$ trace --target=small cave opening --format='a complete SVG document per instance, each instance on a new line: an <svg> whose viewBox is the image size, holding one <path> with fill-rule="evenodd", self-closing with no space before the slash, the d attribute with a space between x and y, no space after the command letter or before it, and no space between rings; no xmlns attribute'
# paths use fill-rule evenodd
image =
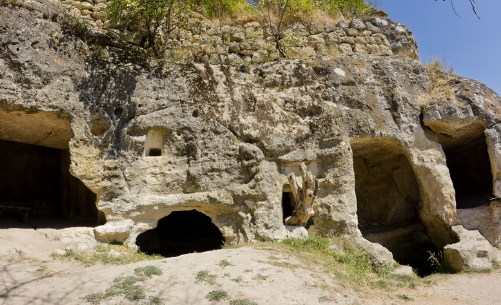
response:
<svg viewBox="0 0 501 305"><path fill-rule="evenodd" d="M145 232L139 235L136 240L136 244L141 251L151 255L155 254L167 257L172 257L197 252L202 252L221 249L224 244L225 240L217 226L213 224L210 217L202 213L194 210L188 211L175 211L163 218L159 220L156 228Z"/></svg>
<svg viewBox="0 0 501 305"><path fill-rule="evenodd" d="M285 225L285 219L293 215L293 212L295 207L295 203L294 198L292 192L283 192L282 195L282 210L283 222Z"/></svg>
<svg viewBox="0 0 501 305"><path fill-rule="evenodd" d="M487 145L483 135L467 141L459 141L450 145L443 146L451 178L456 194L456 208L461 209L472 208L489 203L489 199L493 197L492 193L493 185L493 179Z"/></svg>
<svg viewBox="0 0 501 305"><path fill-rule="evenodd" d="M431 274L435 269L428 261L429 252L435 253L437 249L433 244L424 225L420 220L418 214L420 199L419 185L409 161L400 145L392 141L384 139L371 139L352 142L354 172L355 176L355 190L357 201L357 213L360 231L366 239L372 242L381 244L391 252L398 263L412 266L418 275L425 276Z"/></svg>
<svg viewBox="0 0 501 305"><path fill-rule="evenodd" d="M4 140L0 140L0 198L0 227L64 228L68 227L85 226L93 227L105 223L104 214L98 211L96 204L96 195L78 179L70 174L70 150L53 148Z"/></svg>

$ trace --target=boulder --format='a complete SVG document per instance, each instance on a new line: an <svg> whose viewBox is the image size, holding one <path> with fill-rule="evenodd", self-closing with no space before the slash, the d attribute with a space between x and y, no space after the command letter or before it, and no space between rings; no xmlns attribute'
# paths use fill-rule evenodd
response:
<svg viewBox="0 0 501 305"><path fill-rule="evenodd" d="M448 245L444 249L444 263L452 269L452 270L457 272L465 270L488 270L493 268L493 265L496 265L500 258L500 252L495 248L476 230L470 231L459 225L451 227L457 235L460 242Z"/></svg>

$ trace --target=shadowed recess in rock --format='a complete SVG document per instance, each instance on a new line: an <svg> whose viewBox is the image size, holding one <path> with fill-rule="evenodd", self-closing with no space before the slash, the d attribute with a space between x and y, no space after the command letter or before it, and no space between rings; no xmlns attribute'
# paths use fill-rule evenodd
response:
<svg viewBox="0 0 501 305"><path fill-rule="evenodd" d="M493 185L492 184L493 179L486 141L482 133L480 137L467 141L460 141L451 145L444 146L444 150L447 160L447 164L456 194L456 205L458 209L471 208L490 203L489 199L493 197L492 192Z"/></svg>
<svg viewBox="0 0 501 305"><path fill-rule="evenodd" d="M285 219L288 217L293 215L293 213L295 206L294 198L293 197L292 192L283 192L282 197L282 210L284 225L285 223Z"/></svg>
<svg viewBox="0 0 501 305"><path fill-rule="evenodd" d="M0 196L0 205L6 208L0 217L0 223L9 227L23 225L15 218L20 217L34 227L45 227L56 228L78 226L96 226L99 222L99 213L96 207L96 195L79 180L71 175L69 171L70 163L70 155L68 150L0 140ZM25 207L28 214L23 216L15 207Z"/></svg>
<svg viewBox="0 0 501 305"><path fill-rule="evenodd" d="M221 249L224 244L224 237L208 216L195 210L188 211L176 211L158 221L157 228L144 232L137 237L136 242L142 252L161 255L167 257L171 257L196 252L201 252Z"/></svg>
<svg viewBox="0 0 501 305"><path fill-rule="evenodd" d="M379 243L391 251L396 261L401 264L410 265L421 275L430 274L433 270L428 261L429 255L428 251L435 252L436 250L429 237L424 226L419 219L418 214L420 197L419 186L412 168L401 147L392 141L382 139L378 140L371 139L352 143L357 201L357 211L360 230L365 238L370 241Z"/></svg>

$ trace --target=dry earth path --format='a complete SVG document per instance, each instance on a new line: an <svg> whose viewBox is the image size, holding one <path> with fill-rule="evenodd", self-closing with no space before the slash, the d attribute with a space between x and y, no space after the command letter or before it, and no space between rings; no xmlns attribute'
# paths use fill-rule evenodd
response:
<svg viewBox="0 0 501 305"><path fill-rule="evenodd" d="M94 293L102 292L111 287L117 277L134 275L134 268L152 265L162 270L162 275L154 276L139 283L145 290L146 298L139 301L130 301L121 296L106 299L99 304L147 304L155 298L163 300L165 304L230 304L231 300L247 300L259 305L270 304L284 305L317 304L344 304L348 305L365 304L477 304L495 305L501 304L501 272L484 274L436 275L430 277L435 284L429 286L421 285L414 289L404 288L390 291L370 290L366 287L355 288L311 265L305 265L293 257L273 248L263 248L247 247L190 254L178 257L118 266L99 264L87 267L75 261L54 260L49 255L57 248L63 248L69 241L64 239L70 234L51 229L10 228L0 230L0 305L40 304L87 304L82 297ZM226 291L228 298L211 302L207 297L212 291ZM89 228L75 228L74 233L85 237ZM209 275L202 280L196 280L200 272ZM230 264L220 264L223 260Z"/></svg>

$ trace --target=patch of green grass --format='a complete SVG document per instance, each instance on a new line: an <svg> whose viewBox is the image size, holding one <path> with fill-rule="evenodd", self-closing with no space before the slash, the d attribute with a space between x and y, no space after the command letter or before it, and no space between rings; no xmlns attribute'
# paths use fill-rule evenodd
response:
<svg viewBox="0 0 501 305"><path fill-rule="evenodd" d="M218 264L220 266L224 268L225 267L229 266L233 266L233 264L227 260L225 259L221 260Z"/></svg>
<svg viewBox="0 0 501 305"><path fill-rule="evenodd" d="M136 275L132 276L120 276L115 278L112 285L103 292L89 294L83 297L83 300L92 304L97 304L106 299L121 295L130 301L138 301L146 298L146 293L144 287L138 284L155 275L160 275L162 274L161 270L154 266L137 267L134 271ZM151 305L163 304L163 300L157 297L150 297L148 302L144 305L152 304Z"/></svg>
<svg viewBox="0 0 501 305"><path fill-rule="evenodd" d="M487 274L492 272L492 269L490 268L467 268L469 269L465 269L461 272L465 273L482 274Z"/></svg>
<svg viewBox="0 0 501 305"><path fill-rule="evenodd" d="M155 297L151 296L153 297L150 297L148 303L144 304L145 305L162 305L166 303L160 298L156 296Z"/></svg>
<svg viewBox="0 0 501 305"><path fill-rule="evenodd" d="M206 297L209 301L218 301L222 300L230 298L229 297L227 292L223 290L214 290L216 291L212 291L207 294Z"/></svg>
<svg viewBox="0 0 501 305"><path fill-rule="evenodd" d="M257 275L252 278L255 280L265 280L269 278L269 276L261 274L262 273L258 273Z"/></svg>
<svg viewBox="0 0 501 305"><path fill-rule="evenodd" d="M154 275L162 275L162 271L157 267L156 266L148 265L149 266L135 268L134 271L134 273L138 276L140 276L150 278Z"/></svg>
<svg viewBox="0 0 501 305"><path fill-rule="evenodd" d="M287 239L282 242L289 249L298 256L309 263L321 264L326 270L334 272L340 277L356 283L373 283L373 274L383 277L389 274L389 269L384 266L375 263L370 254L357 248L350 239L341 237L334 237L330 239L317 236L310 236L305 239ZM334 251L329 248L330 243L335 243L340 251ZM382 285L378 282L377 286Z"/></svg>
<svg viewBox="0 0 501 305"><path fill-rule="evenodd" d="M323 251L327 249L329 245L329 240L319 236L311 235L305 239L297 239L293 238L289 239L285 239L282 243L300 251L304 251L308 252L315 251Z"/></svg>
<svg viewBox="0 0 501 305"><path fill-rule="evenodd" d="M500 269L501 267L501 266L498 260L494 258L493 260L492 258L491 264L492 262L492 267L495 269Z"/></svg>
<svg viewBox="0 0 501 305"><path fill-rule="evenodd" d="M288 262L278 261L269 261L265 263L267 263L274 266L287 268L290 269L295 269L299 267L299 265Z"/></svg>
<svg viewBox="0 0 501 305"><path fill-rule="evenodd" d="M104 301L105 297L104 293L100 293L102 292L98 293L89 294L83 297L83 300L90 303L94 305L99 304L103 299Z"/></svg>
<svg viewBox="0 0 501 305"><path fill-rule="evenodd" d="M235 299L230 301L230 305L257 305L257 303L249 300L247 299Z"/></svg>
<svg viewBox="0 0 501 305"><path fill-rule="evenodd" d="M414 302L414 299L413 298L408 296L404 294L397 294L397 297L405 301Z"/></svg>
<svg viewBox="0 0 501 305"><path fill-rule="evenodd" d="M126 277L118 277L114 279L114 283L111 287L106 290L105 294L106 298L111 297L119 295L124 295L127 300L134 301L146 298L145 297L145 292L143 286L136 285L136 283L142 281L143 279L139 277L135 276L128 276Z"/></svg>
<svg viewBox="0 0 501 305"><path fill-rule="evenodd" d="M245 273L249 273L253 271L254 270L249 269L245 269L244 272Z"/></svg>
<svg viewBox="0 0 501 305"><path fill-rule="evenodd" d="M371 288L391 291L398 287L405 287L414 288L423 281L415 275L409 276L395 276L390 274L392 267L377 263L369 253L362 250L348 237L334 236L327 238L311 235L305 239L287 239L279 243L267 242L262 242L253 246L259 249L271 248L282 252L282 255L296 257L299 262L299 266L288 262L283 262L273 259L265 262L278 267L293 268L299 267L308 269L311 268L317 268L327 273L332 273L339 280L357 289L362 289Z"/></svg>
<svg viewBox="0 0 501 305"><path fill-rule="evenodd" d="M237 283L241 283L242 281L243 280L241 276L231 279L233 281Z"/></svg>
<svg viewBox="0 0 501 305"><path fill-rule="evenodd" d="M210 285L215 285L216 283L216 281L217 275L213 274L211 274L209 270L202 270L198 272L195 277L197 282L204 282Z"/></svg>
<svg viewBox="0 0 501 305"><path fill-rule="evenodd" d="M391 274L386 277L386 279L392 281L396 283L397 287L407 287L412 289L416 288L421 279L415 275L397 275Z"/></svg>
<svg viewBox="0 0 501 305"><path fill-rule="evenodd" d="M319 303L329 302L333 302L334 300L331 298L327 296L320 296L318 300Z"/></svg>
<svg viewBox="0 0 501 305"><path fill-rule="evenodd" d="M121 265L133 263L148 260L162 259L162 256L154 255L149 255L142 252L130 249L126 245L120 244L111 244L107 245L97 245L93 252L78 253L71 249L66 250L65 254L59 255L54 253L50 255L56 259L68 259L77 261L87 266L91 266L100 263L104 264ZM111 249L112 250L121 255L115 256L110 254Z"/></svg>

